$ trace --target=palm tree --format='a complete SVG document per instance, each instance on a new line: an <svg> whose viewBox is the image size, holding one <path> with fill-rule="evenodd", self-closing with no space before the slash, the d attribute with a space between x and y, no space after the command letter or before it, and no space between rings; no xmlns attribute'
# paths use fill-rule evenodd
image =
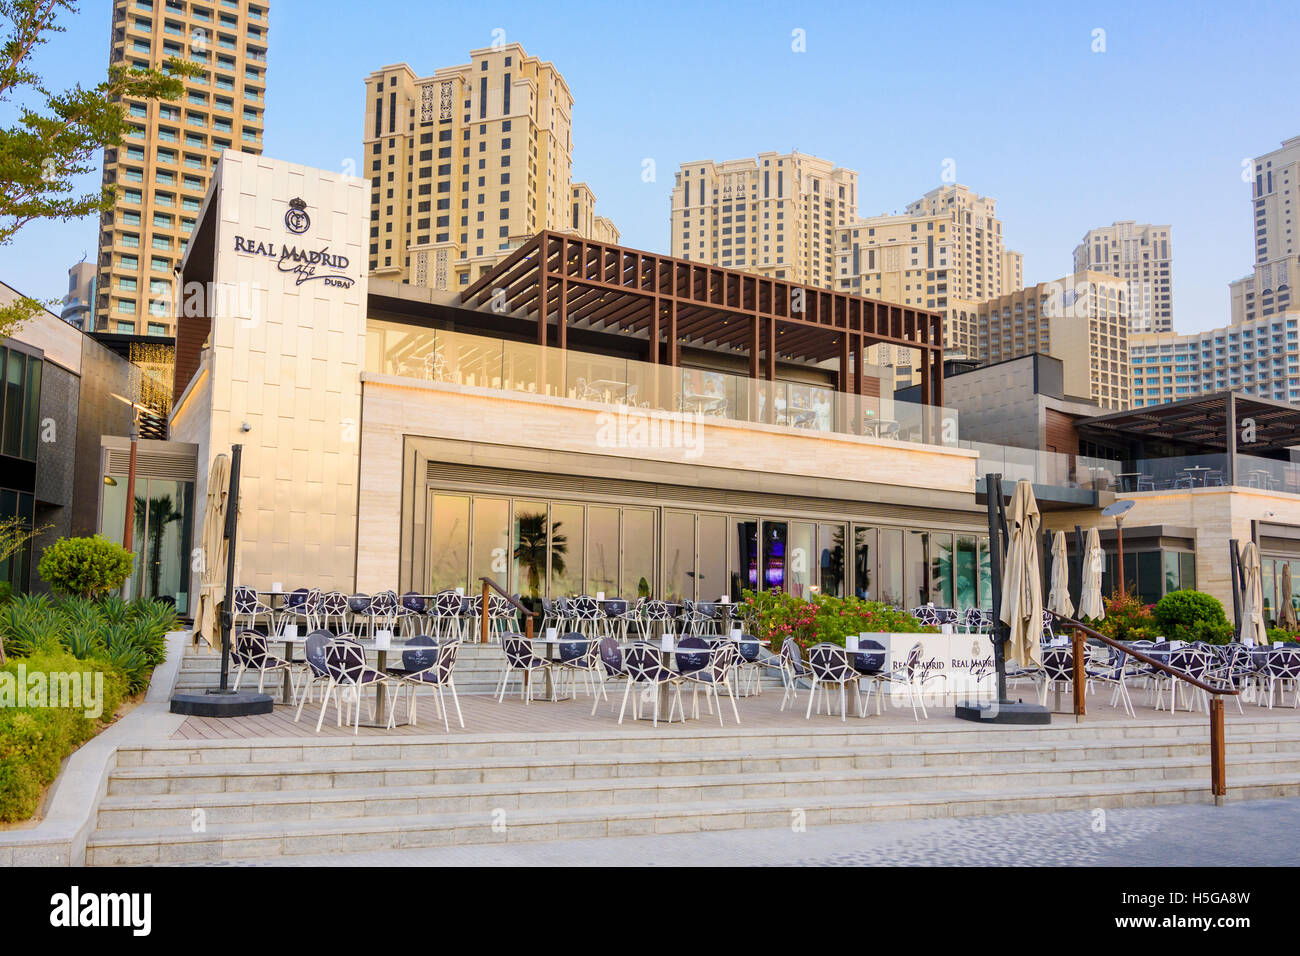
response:
<svg viewBox="0 0 1300 956"><path fill-rule="evenodd" d="M542 593L547 559L548 531L552 571L555 575L563 575L565 571L564 556L567 552L567 537L560 532L562 521L548 526L546 511L533 514L518 515L516 519L517 529L513 558L516 568L523 572L526 582L517 582L517 586L526 583L526 589L519 587L525 598L537 599Z"/></svg>
<svg viewBox="0 0 1300 956"><path fill-rule="evenodd" d="M148 500L146 509L146 500L141 497L136 497L135 510L136 534L144 535L147 516L150 558L149 563L149 591L146 597L157 598L160 586L161 568L161 554L163 541L168 525L181 519L184 515L176 509L174 501L169 494Z"/></svg>

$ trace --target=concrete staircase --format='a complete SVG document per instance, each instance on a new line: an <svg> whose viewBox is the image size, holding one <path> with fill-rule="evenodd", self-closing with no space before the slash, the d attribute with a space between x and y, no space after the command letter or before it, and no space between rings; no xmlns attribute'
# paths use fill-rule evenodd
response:
<svg viewBox="0 0 1300 956"><path fill-rule="evenodd" d="M1155 719L983 730L962 725L859 728L816 726L780 730L677 728L672 732L431 737L176 741L119 750L87 849L87 863L102 865L242 860L298 854L742 828L821 824L1210 801L1206 724ZM1227 732L1230 799L1300 795L1300 719L1289 713L1232 719Z"/></svg>

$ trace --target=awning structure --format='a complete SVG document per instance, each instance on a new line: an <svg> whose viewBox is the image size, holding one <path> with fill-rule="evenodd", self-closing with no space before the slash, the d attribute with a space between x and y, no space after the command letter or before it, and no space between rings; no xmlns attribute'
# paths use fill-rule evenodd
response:
<svg viewBox="0 0 1300 956"><path fill-rule="evenodd" d="M1076 423L1080 437L1126 442L1159 442L1200 447L1208 451L1222 452L1247 451L1253 455L1280 451L1300 444L1300 406L1229 391L1204 395L1184 400L1081 419ZM1229 435L1236 437L1236 442L1229 442Z"/></svg>
<svg viewBox="0 0 1300 956"><path fill-rule="evenodd" d="M839 391L862 394L865 347L885 343L917 350L921 356L921 403L942 406L942 315L756 274L679 259L544 230L533 237L459 295L467 307L535 318L538 344L566 348L569 329L591 329L642 337L647 343L647 361L677 366L683 345L747 354L751 378L775 381L778 360L805 363L839 360Z"/></svg>

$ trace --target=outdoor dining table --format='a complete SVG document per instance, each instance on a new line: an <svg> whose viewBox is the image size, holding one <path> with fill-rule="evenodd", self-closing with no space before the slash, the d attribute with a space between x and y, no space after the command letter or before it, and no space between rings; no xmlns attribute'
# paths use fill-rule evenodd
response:
<svg viewBox="0 0 1300 956"><path fill-rule="evenodd" d="M360 719L359 724L363 726L388 728L388 701L384 683L376 683L375 715L373 720ZM348 638L356 641L366 649L376 651L376 670L386 675L389 651L401 651L407 649L406 643L390 643L389 647L379 648L373 639ZM284 642L286 651L286 660L291 660L291 647L296 644L305 644L308 635L282 635L273 638ZM290 671L286 670L284 680L285 691L284 700L287 704L291 697ZM430 645L416 645L413 649L429 650ZM403 725L409 723L409 714L407 719L394 722ZM359 698L356 706L360 706Z"/></svg>
<svg viewBox="0 0 1300 956"><path fill-rule="evenodd" d="M685 411L691 411L703 414L720 414L725 409L726 398L722 396L687 394L682 396L681 401Z"/></svg>
<svg viewBox="0 0 1300 956"><path fill-rule="evenodd" d="M863 423L864 435L871 437L881 437L881 431L887 426L897 426L899 422L889 419L885 419L872 416L866 416Z"/></svg>
<svg viewBox="0 0 1300 956"><path fill-rule="evenodd" d="M1181 474L1187 475L1191 481L1193 486L1199 485L1203 486L1205 478L1201 473L1207 472L1211 470L1208 466L1189 466L1181 470Z"/></svg>
<svg viewBox="0 0 1300 956"><path fill-rule="evenodd" d="M593 636L585 636L580 638L556 636L552 637L542 636L533 638L533 644L541 644L545 648L547 661L559 662L559 648L566 644L586 644L593 640L598 640ZM572 699L572 695L556 696L555 678L551 668L545 668L545 680L546 700L553 702L563 701ZM524 670L523 676L524 692L526 696L530 693L530 672Z"/></svg>

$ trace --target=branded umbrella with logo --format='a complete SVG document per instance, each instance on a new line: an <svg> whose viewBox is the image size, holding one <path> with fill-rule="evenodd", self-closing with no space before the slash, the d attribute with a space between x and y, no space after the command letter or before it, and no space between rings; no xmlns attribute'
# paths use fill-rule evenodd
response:
<svg viewBox="0 0 1300 956"><path fill-rule="evenodd" d="M1079 611L1080 617L1093 620L1102 620L1105 615L1105 608L1101 593L1101 584L1104 571L1104 554L1100 546L1098 530L1094 527L1089 529L1086 536L1082 569Z"/></svg>
<svg viewBox="0 0 1300 956"><path fill-rule="evenodd" d="M1066 617L1072 617L1074 613L1074 606L1069 594L1069 572L1065 533L1059 530L1055 533L1052 548L1052 561L1050 575L1050 588L1047 609Z"/></svg>
<svg viewBox="0 0 1300 956"><path fill-rule="evenodd" d="M1007 660L1023 667L1036 667L1041 663L1040 641L1043 630L1042 617L1043 607L1040 564L1038 550L1038 533L1041 517L1029 480L1019 480L1011 501L1009 537L1005 569L1002 582L1001 621L1009 627Z"/></svg>

